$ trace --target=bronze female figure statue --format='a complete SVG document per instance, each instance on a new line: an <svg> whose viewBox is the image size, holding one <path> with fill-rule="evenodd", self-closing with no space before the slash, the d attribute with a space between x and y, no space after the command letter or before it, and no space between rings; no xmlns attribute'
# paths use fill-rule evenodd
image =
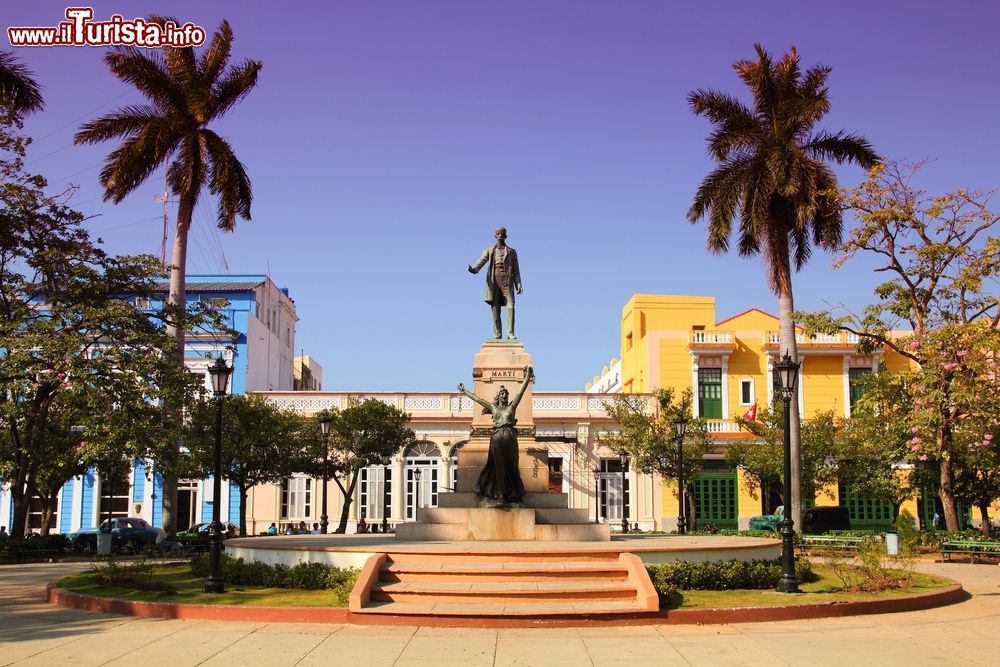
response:
<svg viewBox="0 0 1000 667"><path fill-rule="evenodd" d="M534 376L532 366L527 366L524 370L524 380L511 401L507 389L501 386L491 403L472 393L468 392L463 383L458 385L459 392L482 406L485 412L491 414L493 419L493 427L487 461L476 483L475 492L492 506L518 504L522 502L525 494L525 489L518 470L518 447L516 431L516 410L526 388Z"/></svg>

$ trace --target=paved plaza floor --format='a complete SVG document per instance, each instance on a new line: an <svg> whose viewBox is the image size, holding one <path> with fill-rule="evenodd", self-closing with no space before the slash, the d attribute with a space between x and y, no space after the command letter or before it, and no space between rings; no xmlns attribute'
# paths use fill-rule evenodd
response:
<svg viewBox="0 0 1000 667"><path fill-rule="evenodd" d="M0 665L129 665L179 667L194 665L280 666L285 665L463 665L573 665L827 665L1000 665L1000 566L924 562L918 569L956 579L973 595L962 603L926 611L788 622L698 626L589 627L566 629L478 629L241 623L148 619L89 613L53 607L43 601L46 581L89 567L85 563L0 566Z"/></svg>

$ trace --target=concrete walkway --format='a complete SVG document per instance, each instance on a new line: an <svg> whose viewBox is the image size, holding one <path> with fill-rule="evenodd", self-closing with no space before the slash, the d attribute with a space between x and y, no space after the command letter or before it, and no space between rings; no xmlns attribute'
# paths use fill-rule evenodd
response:
<svg viewBox="0 0 1000 667"><path fill-rule="evenodd" d="M37 564L0 567L0 665L139 665L143 667L200 665L277 666L286 665L463 665L564 665L578 667L590 665L863 665L997 665L1000 659L1000 567L993 565L922 563L918 569L959 580L973 597L962 603L938 609L906 613L777 623L710 626L660 626L562 629L460 629L236 623L145 619L87 613L52 607L44 602L44 585L50 579L87 568L87 564Z"/></svg>

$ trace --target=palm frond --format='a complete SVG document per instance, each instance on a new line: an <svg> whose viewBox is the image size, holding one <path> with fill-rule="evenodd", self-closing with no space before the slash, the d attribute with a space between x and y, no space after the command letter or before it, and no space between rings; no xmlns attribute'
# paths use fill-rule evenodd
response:
<svg viewBox="0 0 1000 667"><path fill-rule="evenodd" d="M120 146L108 155L100 175L101 182L105 189L104 200L111 200L118 203L145 181L148 176L167 159L178 143L179 135L168 123L162 121L146 122L140 133L127 137Z"/></svg>
<svg viewBox="0 0 1000 667"><path fill-rule="evenodd" d="M182 90L189 88L197 81L197 70L193 47L162 47L162 51L168 74L176 87ZM147 20L162 27L168 22L172 22L176 26L184 25L174 17L167 17L157 14L151 14Z"/></svg>
<svg viewBox="0 0 1000 667"><path fill-rule="evenodd" d="M253 197L251 183L243 165L237 158L230 145L222 138L210 130L203 130L201 134L205 143L211 174L209 184L210 192L218 196L218 225L221 230L232 231L235 227L235 220L237 215L246 220L251 220L251 206Z"/></svg>
<svg viewBox="0 0 1000 667"><path fill-rule="evenodd" d="M262 64L260 61L246 60L230 68L225 74L212 88L212 98L206 121L221 117L235 104L252 90L256 85Z"/></svg>
<svg viewBox="0 0 1000 667"><path fill-rule="evenodd" d="M0 103L8 105L16 112L20 114L38 111L44 108L44 104L40 87L34 79L34 73L18 61L13 54L6 52L0 52Z"/></svg>
<svg viewBox="0 0 1000 667"><path fill-rule="evenodd" d="M175 86L168 73L162 58L155 52L148 53L135 47L113 47L104 57L105 62L116 77L134 86L158 108L162 110L184 111L185 106L184 93Z"/></svg>
<svg viewBox="0 0 1000 667"><path fill-rule="evenodd" d="M116 138L131 136L143 130L149 123L161 119L156 109L147 105L134 105L121 108L112 113L91 121L84 123L74 137L74 144L87 144L96 143Z"/></svg>
<svg viewBox="0 0 1000 667"><path fill-rule="evenodd" d="M208 47L204 50L199 59L198 68L202 81L206 86L214 83L229 61L233 37L232 29L228 21L223 20L219 27L213 35Z"/></svg>
<svg viewBox="0 0 1000 667"><path fill-rule="evenodd" d="M839 131L835 133L820 132L803 146L803 150L812 157L823 160L833 160L838 163L849 162L855 163L866 169L871 169L882 161L880 156L876 153L868 140L856 134Z"/></svg>
<svg viewBox="0 0 1000 667"><path fill-rule="evenodd" d="M170 165L167 172L167 180L173 192L180 196L194 196L196 202L199 193L206 180L205 157L202 145L201 138L198 133L192 133L185 136L176 152L176 156Z"/></svg>

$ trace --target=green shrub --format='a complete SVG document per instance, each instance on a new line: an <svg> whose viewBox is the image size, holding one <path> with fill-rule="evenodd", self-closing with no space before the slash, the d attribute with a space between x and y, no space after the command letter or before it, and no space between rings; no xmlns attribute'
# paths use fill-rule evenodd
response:
<svg viewBox="0 0 1000 667"><path fill-rule="evenodd" d="M222 571L224 581L234 585L251 585L275 588L289 588L313 590L324 589L333 589L340 601L346 603L358 575L358 569L341 569L321 563L299 563L291 567L283 564L270 565L259 561L245 561L241 558L232 558L223 554ZM202 577L208 574L209 560L208 555L196 555L190 561L190 571L193 576Z"/></svg>
<svg viewBox="0 0 1000 667"><path fill-rule="evenodd" d="M353 590L360 572L359 570L352 568L345 569L331 568L327 574L326 587L335 591L338 601L342 604L348 604L351 591Z"/></svg>
<svg viewBox="0 0 1000 667"><path fill-rule="evenodd" d="M919 553L920 538L913 515L904 509L899 515L896 522L896 528L899 538L899 550L900 556L907 557L912 557Z"/></svg>
<svg viewBox="0 0 1000 667"><path fill-rule="evenodd" d="M68 538L62 534L53 534L46 536L37 536L25 539L0 538L0 553L15 555L25 554L26 556L42 551L57 555L62 555L70 545Z"/></svg>
<svg viewBox="0 0 1000 667"><path fill-rule="evenodd" d="M731 560L714 562L695 562L679 561L655 565L647 565L647 570L662 600L680 590L701 590L764 589L775 588L781 575L781 560L769 561L758 560L748 561ZM808 559L796 559L796 575L799 582L813 581L815 577Z"/></svg>

